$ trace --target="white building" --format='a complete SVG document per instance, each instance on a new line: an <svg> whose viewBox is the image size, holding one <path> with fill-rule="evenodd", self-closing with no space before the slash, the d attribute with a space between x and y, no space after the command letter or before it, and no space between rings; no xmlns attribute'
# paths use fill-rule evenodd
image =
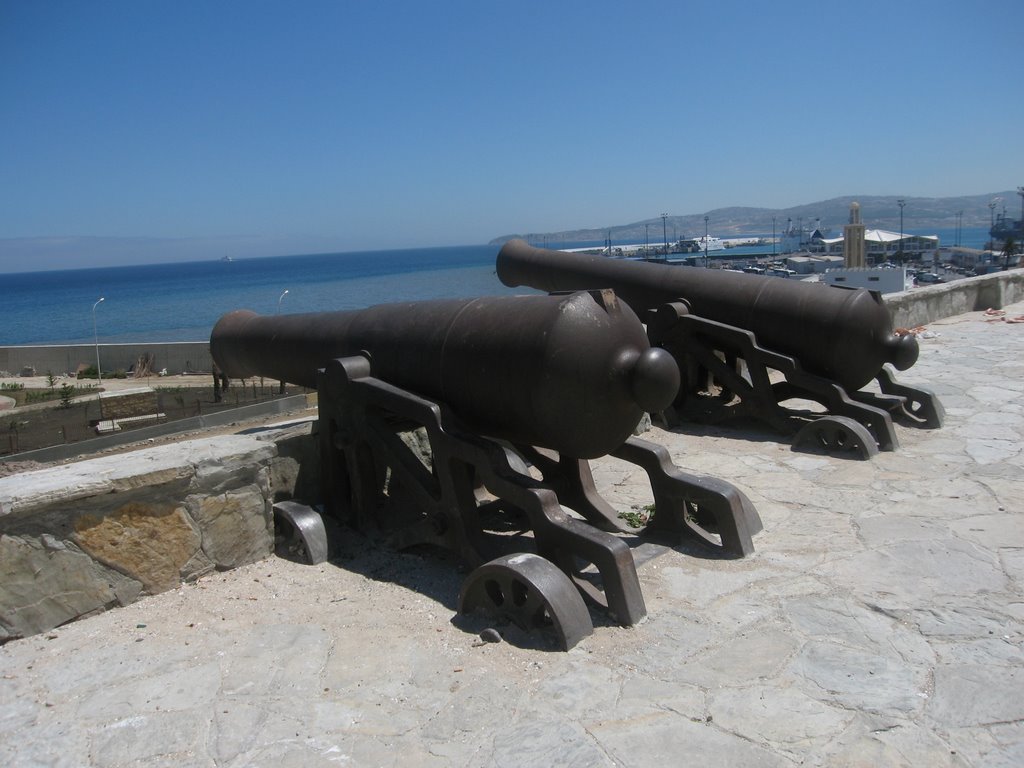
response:
<svg viewBox="0 0 1024 768"><path fill-rule="evenodd" d="M879 229L867 229L864 234L867 263L872 264L893 260L902 252L904 260L917 259L930 259L939 246L939 238L935 236L904 235ZM844 237L828 238L815 236L804 246L810 254L843 255L844 245Z"/></svg>
<svg viewBox="0 0 1024 768"><path fill-rule="evenodd" d="M813 255L806 253L789 256L784 259L787 266L799 274L804 275L819 273L823 273L830 269L843 266L845 261L842 255L822 254Z"/></svg>
<svg viewBox="0 0 1024 768"><path fill-rule="evenodd" d="M885 294L899 292L906 290L906 268L867 268L853 268L831 269L825 273L823 280L827 285L854 288L864 288Z"/></svg>

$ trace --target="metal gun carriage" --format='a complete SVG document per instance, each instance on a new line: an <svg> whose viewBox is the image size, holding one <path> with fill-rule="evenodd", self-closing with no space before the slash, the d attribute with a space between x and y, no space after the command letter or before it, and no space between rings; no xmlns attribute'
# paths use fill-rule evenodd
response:
<svg viewBox="0 0 1024 768"><path fill-rule="evenodd" d="M682 405L688 395L718 387L724 401L736 395L754 416L784 430L799 429L794 444L810 441L828 448L854 448L865 456L898 446L892 419L930 428L941 427L944 412L937 398L927 390L898 384L888 366L905 371L917 361L918 347L915 336L894 334L890 314L877 293L861 289L845 289L726 270L692 268L535 248L518 239L504 244L497 258L497 274L505 285L560 291L608 287L645 319L651 343L671 351L685 377L677 405ZM797 397L824 405L828 414L808 417L782 404ZM878 384L878 393L861 389L874 380Z"/></svg>
<svg viewBox="0 0 1024 768"><path fill-rule="evenodd" d="M460 611L499 614L526 628L553 627L563 647L570 647L593 630L584 599L626 626L647 614L633 558L616 511L596 490L587 460L608 454L639 466L648 474L658 512L648 534L696 539L723 556L744 556L753 550L751 538L762 526L755 510L741 491L720 479L692 476L673 466L664 448L631 436L644 411L659 411L670 404L678 388L678 368L666 351L651 346L636 314L607 289L554 296L492 297L385 305L357 311L263 317L244 310L222 316L211 334L211 353L219 368L231 377L263 375L318 389L318 438L325 510L353 528L388 527L399 546L430 542L454 551L472 568L460 595ZM317 513L293 502L276 506L282 524L308 552L324 558L328 547ZM494 535L488 521L501 514L519 515L534 540L535 553L502 553L503 537ZM397 482L413 503L398 516L381 519L382 499ZM425 430L431 454L426 462L400 436L414 429Z"/></svg>

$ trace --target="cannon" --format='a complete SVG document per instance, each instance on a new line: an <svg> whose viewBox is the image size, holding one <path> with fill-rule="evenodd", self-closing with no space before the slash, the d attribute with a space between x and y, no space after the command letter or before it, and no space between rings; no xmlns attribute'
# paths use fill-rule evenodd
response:
<svg viewBox="0 0 1024 768"><path fill-rule="evenodd" d="M898 384L889 366L905 371L917 361L918 345L913 334L894 334L890 314L877 292L827 286L726 270L711 270L535 248L518 239L505 244L497 256L497 274L504 284L556 291L609 287L645 319L651 343L669 350L686 376L676 405L682 407L692 393L716 391L724 403L736 396L749 413L782 430L797 430L795 446L811 442L826 448L851 448L863 456L898 446L892 418L929 429L940 427L945 413L933 392ZM827 410L825 417L784 407L783 402L795 399L815 401ZM875 380L879 393L862 389Z"/></svg>
<svg viewBox="0 0 1024 768"><path fill-rule="evenodd" d="M664 448L632 436L644 412L667 408L679 387L678 367L667 352L650 344L639 318L608 289L549 296L496 297L389 304L356 311L264 316L243 309L223 316L211 332L211 353L217 366L231 377L267 376L318 389L318 429L323 505L328 514L356 529L385 529L399 548L428 542L454 551L472 570L458 600L460 613L482 612L506 618L527 629L549 628L566 649L593 631L587 602L627 626L647 615L627 532L613 506L597 494L588 460L610 454L645 470L658 513L642 534L643 538L695 541L716 555L741 557L753 551L751 537L762 528L756 510L742 492L723 480L686 474L672 464ZM310 507L278 504L282 524L301 551L326 553L323 529ZM532 539L533 552L507 552L509 544ZM425 434L428 451L417 451L411 433ZM512 520L523 529L524 536L501 535Z"/></svg>

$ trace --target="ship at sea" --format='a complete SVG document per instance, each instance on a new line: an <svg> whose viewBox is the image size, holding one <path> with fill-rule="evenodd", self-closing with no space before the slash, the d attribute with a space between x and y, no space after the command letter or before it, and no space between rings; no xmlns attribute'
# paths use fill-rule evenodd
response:
<svg viewBox="0 0 1024 768"><path fill-rule="evenodd" d="M989 233L991 238L991 247L997 247L997 242L1005 243L1012 239L1019 246L1024 240L1024 187L1018 187L1017 192L1021 197L1021 220L1014 220L1009 218L1004 205L1002 213L996 215ZM988 207L993 209L1001 199L997 197L992 200Z"/></svg>
<svg viewBox="0 0 1024 768"><path fill-rule="evenodd" d="M994 242L999 241L1004 242L1011 238L1019 244L1024 238L1024 219L1020 220L1012 220L1004 213L996 216L995 222L990 230L990 235Z"/></svg>
<svg viewBox="0 0 1024 768"><path fill-rule="evenodd" d="M820 219L815 219L812 225L809 220L806 224L801 217L796 220L789 219L779 238L779 249L781 253L791 253L804 251L810 243L816 239L820 240L831 236L832 232L830 228L822 226Z"/></svg>

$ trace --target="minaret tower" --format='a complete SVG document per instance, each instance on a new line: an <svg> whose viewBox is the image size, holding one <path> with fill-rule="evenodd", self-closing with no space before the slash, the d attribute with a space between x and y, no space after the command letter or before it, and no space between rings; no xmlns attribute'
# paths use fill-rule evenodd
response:
<svg viewBox="0 0 1024 768"><path fill-rule="evenodd" d="M850 207L849 223L844 226L844 236L843 251L845 264L847 268L865 267L865 226L861 223L859 203L853 202Z"/></svg>

